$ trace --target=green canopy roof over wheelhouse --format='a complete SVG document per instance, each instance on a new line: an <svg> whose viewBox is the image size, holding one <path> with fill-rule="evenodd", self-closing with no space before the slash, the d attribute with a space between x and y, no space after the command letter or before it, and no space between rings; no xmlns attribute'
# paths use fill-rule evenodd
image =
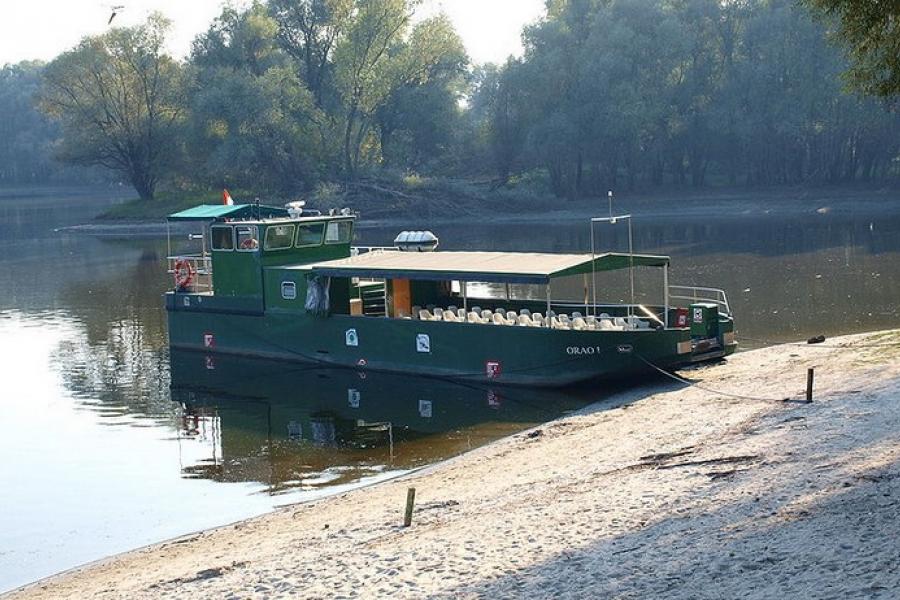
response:
<svg viewBox="0 0 900 600"><path fill-rule="evenodd" d="M670 259L664 256L617 253L599 254L593 257L589 254L522 253L502 252L421 252L375 251L348 258L318 263L304 267L317 274L336 277L357 277L378 279L455 280L477 282L547 284L554 278L642 266L651 267L666 267Z"/></svg>
<svg viewBox="0 0 900 600"><path fill-rule="evenodd" d="M169 215L167 221L204 221L228 218L237 219L251 219L255 218L262 219L288 216L288 211L284 208L261 205L247 204L239 204L231 205L217 204L215 205L200 205Z"/></svg>

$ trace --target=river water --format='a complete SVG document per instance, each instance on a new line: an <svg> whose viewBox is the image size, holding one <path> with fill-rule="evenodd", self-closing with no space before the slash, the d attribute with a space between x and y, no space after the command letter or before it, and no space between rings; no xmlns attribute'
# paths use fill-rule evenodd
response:
<svg viewBox="0 0 900 600"><path fill-rule="evenodd" d="M481 388L401 377L267 362L179 355L169 358L161 295L170 285L164 270L165 240L135 237L101 238L57 229L86 221L117 200L103 195L0 191L0 456L0 592L78 564L174 536L268 512L279 505L305 500L417 468L601 400L614 391L603 387L564 393ZM900 209L864 203L827 211L809 210L723 215L723 211L677 216L651 213L635 222L634 250L673 255L671 282L726 288L744 346L898 326L900 282ZM433 224L444 249L583 251L590 249L590 229L583 219L495 223L473 218L470 222ZM359 227L358 243L384 246L401 226ZM626 230L609 228L596 231L599 249L624 249ZM625 281L612 279L601 283L610 300L624 299ZM652 292L653 283L637 283L641 299Z"/></svg>

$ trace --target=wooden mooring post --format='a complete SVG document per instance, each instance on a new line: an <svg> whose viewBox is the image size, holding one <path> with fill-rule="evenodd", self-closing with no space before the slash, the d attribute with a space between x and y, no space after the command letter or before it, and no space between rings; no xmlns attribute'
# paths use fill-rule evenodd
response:
<svg viewBox="0 0 900 600"><path fill-rule="evenodd" d="M811 403L813 400L814 370L814 368L808 368L807 376L806 399L806 403Z"/></svg>
<svg viewBox="0 0 900 600"><path fill-rule="evenodd" d="M404 518L404 527L409 527L411 524L414 505L415 495L415 487L409 487L407 493L406 504Z"/></svg>

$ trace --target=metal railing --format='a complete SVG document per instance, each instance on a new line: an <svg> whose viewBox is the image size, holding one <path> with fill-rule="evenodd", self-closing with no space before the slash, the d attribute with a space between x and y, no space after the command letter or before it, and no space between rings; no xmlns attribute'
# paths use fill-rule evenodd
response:
<svg viewBox="0 0 900 600"><path fill-rule="evenodd" d="M720 307L720 312L728 316L732 314L725 291L718 288L714 288L694 286L669 285L669 298L672 306L678 306L677 300L688 301L692 303L703 302L714 303Z"/></svg>
<svg viewBox="0 0 900 600"><path fill-rule="evenodd" d="M176 264L182 260L187 261L191 268L193 275L191 282L183 291L198 292L212 292L212 264L210 255L178 255L178 256L167 256L167 272L174 277L176 270ZM176 286L173 281L173 288Z"/></svg>

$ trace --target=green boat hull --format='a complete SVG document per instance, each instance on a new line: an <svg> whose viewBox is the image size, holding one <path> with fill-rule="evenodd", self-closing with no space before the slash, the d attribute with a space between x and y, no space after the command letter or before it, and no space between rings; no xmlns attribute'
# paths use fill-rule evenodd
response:
<svg viewBox="0 0 900 600"><path fill-rule="evenodd" d="M196 302L197 296L168 293L166 300L169 322L170 345L176 349L314 363L367 370L439 377L495 384L559 387L600 379L653 373L655 367L667 369L692 362L690 350L691 334L688 329L635 330L631 331L581 331L337 315L318 317L295 311L232 311L211 305L208 298L202 307Z"/></svg>

